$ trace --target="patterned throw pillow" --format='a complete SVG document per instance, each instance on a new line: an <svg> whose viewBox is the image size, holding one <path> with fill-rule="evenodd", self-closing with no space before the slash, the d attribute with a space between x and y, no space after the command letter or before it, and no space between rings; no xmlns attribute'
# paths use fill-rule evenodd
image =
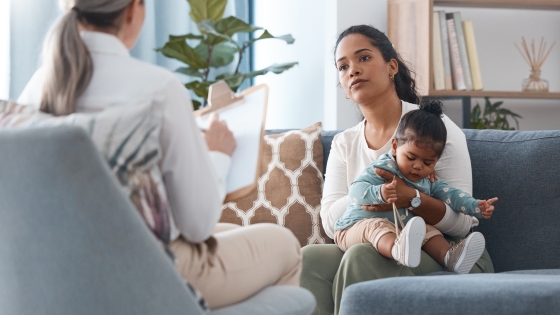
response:
<svg viewBox="0 0 560 315"><path fill-rule="evenodd" d="M125 193L130 199L156 237L166 245L170 238L170 214L167 197L158 163L162 153L159 144L159 135L161 128L162 114L161 109L146 102L133 102L129 105L117 106L99 112L85 113L76 113L65 116L54 116L41 112L34 108L12 102L0 101L0 128L24 128L44 126L73 125L81 127L86 130L97 147L105 157L112 172L116 177Z"/></svg>
<svg viewBox="0 0 560 315"><path fill-rule="evenodd" d="M320 122L304 129L289 131L284 133L264 136L264 148L259 173L257 189L246 197L229 202L224 205L220 222L227 222L245 226L251 224L268 222L283 226L291 230L300 242L301 246L317 243L332 243L332 241L324 232L319 214L323 183L323 153L321 139L322 126Z"/></svg>

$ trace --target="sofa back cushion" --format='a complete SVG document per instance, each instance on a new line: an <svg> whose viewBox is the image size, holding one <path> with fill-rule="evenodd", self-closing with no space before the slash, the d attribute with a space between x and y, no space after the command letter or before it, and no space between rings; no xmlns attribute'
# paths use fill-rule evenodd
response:
<svg viewBox="0 0 560 315"><path fill-rule="evenodd" d="M485 199L496 196L500 199L495 205L496 209L491 220L482 220L478 230L484 234L489 252L496 272L525 269L544 269L560 267L560 247L558 243L560 235L560 131L508 131L486 130L465 130L473 172L473 194L475 198Z"/></svg>

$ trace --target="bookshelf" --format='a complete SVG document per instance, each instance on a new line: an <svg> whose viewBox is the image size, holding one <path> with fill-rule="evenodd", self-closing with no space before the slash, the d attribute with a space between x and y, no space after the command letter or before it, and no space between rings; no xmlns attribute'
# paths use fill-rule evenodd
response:
<svg viewBox="0 0 560 315"><path fill-rule="evenodd" d="M523 0L388 0L387 35L403 59L410 63L417 74L417 84L419 95L448 99L462 99L463 128L470 128L470 120L471 98L480 98L484 97L530 99L560 99L560 92L545 92L497 91L485 90L475 91L453 90L433 90L432 44L432 19L434 6L443 6L473 8L549 10L560 10L560 0L535 0L531 1ZM479 54L484 50L479 47Z"/></svg>

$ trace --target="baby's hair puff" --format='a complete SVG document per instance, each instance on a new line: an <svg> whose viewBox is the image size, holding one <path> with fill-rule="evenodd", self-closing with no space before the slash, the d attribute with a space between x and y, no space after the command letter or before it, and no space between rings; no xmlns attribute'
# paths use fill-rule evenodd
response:
<svg viewBox="0 0 560 315"><path fill-rule="evenodd" d="M439 159L444 151L447 135L447 131L444 123L442 119L443 113L443 106L441 101L433 99L423 99L420 104L419 109L408 112L402 117L396 132L395 138L398 140L398 146L412 141L417 147L429 147L436 151Z"/></svg>

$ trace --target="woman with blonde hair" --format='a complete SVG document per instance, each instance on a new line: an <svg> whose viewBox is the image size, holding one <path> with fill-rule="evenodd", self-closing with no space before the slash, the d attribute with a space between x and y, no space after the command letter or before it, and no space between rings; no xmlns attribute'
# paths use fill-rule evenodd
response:
<svg viewBox="0 0 560 315"><path fill-rule="evenodd" d="M136 101L149 102L162 110L162 120L159 141L162 153L158 162L169 205L167 209L170 225L154 234L173 251L177 271L204 296L211 308L218 308L244 300L268 285L298 285L301 268L300 244L289 230L273 224L262 224L245 227L218 224L225 193L225 178L229 171L230 159L235 147L235 139L225 123L214 118L203 137L195 124L190 97L182 84L170 71L132 58L128 53L138 39L145 17L144 0L75 0L62 2L65 13L53 26L45 42L42 67L36 72L20 96L18 103L32 105L47 113L58 116L80 113L97 112L132 104Z"/></svg>

